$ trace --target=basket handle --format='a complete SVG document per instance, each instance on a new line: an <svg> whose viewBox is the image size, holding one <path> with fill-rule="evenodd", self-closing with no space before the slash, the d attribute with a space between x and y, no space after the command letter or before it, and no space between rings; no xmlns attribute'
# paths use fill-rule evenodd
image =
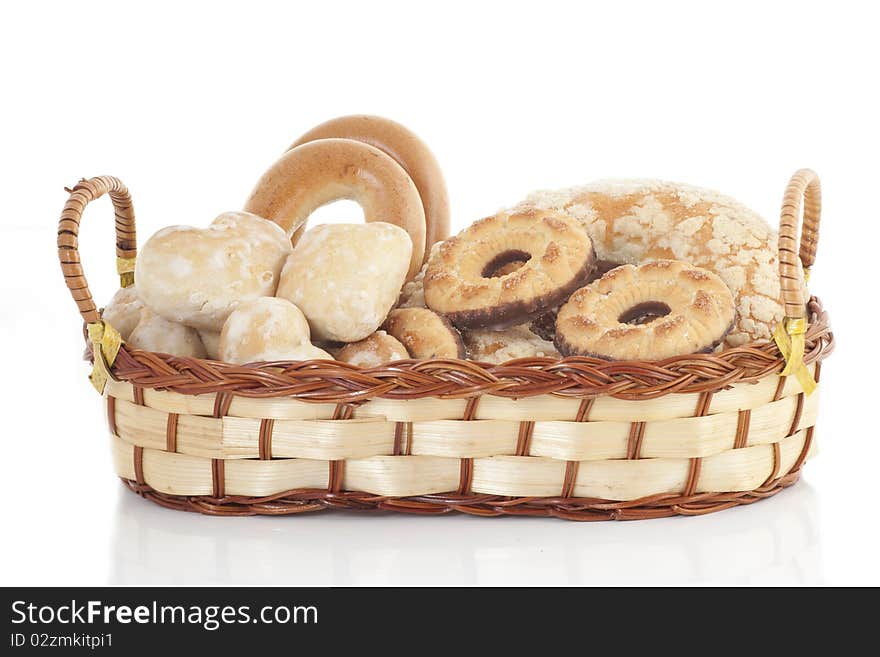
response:
<svg viewBox="0 0 880 657"><path fill-rule="evenodd" d="M98 322L100 317L88 286L81 264L78 248L78 234L81 217L87 204L108 193L114 206L116 239L117 269L122 287L127 287L134 283L133 273L136 245L135 216L129 191L119 179L111 176L100 176L87 179L83 179L71 189L65 188L70 194L62 212L58 228L58 255L65 281L82 317L88 325Z"/></svg>
<svg viewBox="0 0 880 657"><path fill-rule="evenodd" d="M810 169L799 169L791 178L785 191L781 212L778 243L779 273L786 318L801 319L806 317L806 301L803 294L802 280L797 266L799 257L806 278L815 260L816 251L818 242L821 211L821 187L818 175ZM801 231L800 242L798 242L798 229L803 208L803 225Z"/></svg>

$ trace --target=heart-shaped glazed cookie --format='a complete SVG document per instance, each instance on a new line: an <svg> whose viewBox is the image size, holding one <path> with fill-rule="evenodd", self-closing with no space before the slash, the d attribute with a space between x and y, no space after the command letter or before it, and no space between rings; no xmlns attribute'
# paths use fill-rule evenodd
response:
<svg viewBox="0 0 880 657"><path fill-rule="evenodd" d="M188 226L173 226L159 231L149 239L142 249L137 261L135 274L140 298L148 308L168 320L182 323L200 330L218 332L231 312L242 302L274 294L285 259L292 250L289 238L277 224L247 212L227 212L218 217L205 230Z"/></svg>

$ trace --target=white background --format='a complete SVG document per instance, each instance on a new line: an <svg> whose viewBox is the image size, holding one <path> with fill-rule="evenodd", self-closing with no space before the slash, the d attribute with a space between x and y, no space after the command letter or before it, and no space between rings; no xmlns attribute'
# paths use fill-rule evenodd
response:
<svg viewBox="0 0 880 657"><path fill-rule="evenodd" d="M351 3L141 3L13 3L0 19L0 226L3 360L0 403L0 491L3 501L0 584L144 583L439 584L880 584L876 497L880 454L877 338L878 126L876 16L866 15L870 3L515 3L385 3L375 1ZM80 177L109 173L121 177L133 192L141 241L168 223L206 224L221 211L240 208L255 180L295 137L320 121L347 113L385 114L410 126L432 146L447 174L455 228L516 201L533 188L566 186L606 176L661 177L721 189L775 221L784 185L793 170L807 165L821 173L825 199L822 237L812 286L829 307L840 346L823 370L819 457L807 465L804 482L767 502L703 518L591 524L529 519L428 518L321 513L309 517L221 519L163 510L123 490L111 469L104 417L82 361L81 324L55 261L55 228L69 186ZM112 214L104 199L87 212L81 244L90 284L100 304L115 290ZM353 220L356 208L337 204L320 216Z"/></svg>

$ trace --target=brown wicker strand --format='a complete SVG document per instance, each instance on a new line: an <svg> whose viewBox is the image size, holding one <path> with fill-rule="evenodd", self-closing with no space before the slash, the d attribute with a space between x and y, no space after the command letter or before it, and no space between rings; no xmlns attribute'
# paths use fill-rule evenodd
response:
<svg viewBox="0 0 880 657"><path fill-rule="evenodd" d="M275 420L270 418L263 418L260 422L258 441L259 460L272 460L272 437Z"/></svg>
<svg viewBox="0 0 880 657"><path fill-rule="evenodd" d="M88 286L81 263L78 248L78 235L81 218L86 205L108 193L114 207L116 236L116 253L118 258L133 259L136 254L136 242L135 217L130 195L125 185L117 178L110 176L100 176L89 179L83 179L69 191L70 195L63 209L59 223L57 239L58 255L65 281L78 307L79 312L86 323L93 323L99 321L100 317Z"/></svg>
<svg viewBox="0 0 880 657"><path fill-rule="evenodd" d="M792 423L788 431L787 436L791 436L795 434L799 427L803 411L805 398L804 393L799 393L796 398L796 408L793 416Z"/></svg>
<svg viewBox="0 0 880 657"><path fill-rule="evenodd" d="M713 391L707 391L700 393L695 411L694 412L694 417L702 417L708 414L711 404L713 395Z"/></svg>
<svg viewBox="0 0 880 657"><path fill-rule="evenodd" d="M108 426L111 434L118 437L118 432L116 420L116 398L108 395L106 401L106 409Z"/></svg>
<svg viewBox="0 0 880 657"><path fill-rule="evenodd" d="M794 464L792 465L791 472L796 472L800 470L806 460L808 454L812 444L814 433L814 427L811 427L806 430L804 443L800 453Z"/></svg>
<svg viewBox="0 0 880 657"><path fill-rule="evenodd" d="M736 433L733 448L736 449L741 449L747 446L750 422L751 418L751 409L744 409L738 412Z"/></svg>
<svg viewBox="0 0 880 657"><path fill-rule="evenodd" d="M627 446L627 453L626 458L629 460L636 460L641 458L640 453L645 430L645 422L631 422Z"/></svg>
<svg viewBox="0 0 880 657"><path fill-rule="evenodd" d="M442 514L454 511L486 516L514 515L525 516L546 516L579 521L628 520L669 517L676 515L704 515L740 505L748 505L772 496L799 480L800 470L794 470L769 485L747 492L682 494L664 494L623 502L586 498L561 497L557 498L511 498L489 495L441 495L410 498L386 498L358 492L329 493L325 490L307 489L288 491L261 498L233 496L225 497L220 504L216 497L171 495L156 491L149 486L126 479L122 480L132 491L164 507L213 515L231 516L254 515L286 515L325 510L332 507L362 510L380 510L427 515Z"/></svg>
<svg viewBox="0 0 880 657"><path fill-rule="evenodd" d="M688 476L682 495L685 497L693 497L695 493L698 484L702 462L702 458L691 458Z"/></svg>
<svg viewBox="0 0 880 657"><path fill-rule="evenodd" d="M573 495L580 463L577 461L570 461L566 461L566 465L563 484L561 493L561 497L568 498Z"/></svg>
<svg viewBox="0 0 880 657"><path fill-rule="evenodd" d="M773 451L773 466L770 473L762 485L762 487L766 487L772 485L772 482L778 477L781 457L780 451L780 447L778 443L772 443Z"/></svg>
<svg viewBox="0 0 880 657"><path fill-rule="evenodd" d="M211 460L212 466L212 494L213 498L218 499L223 498L225 494L225 464L223 459L215 458Z"/></svg>
<svg viewBox="0 0 880 657"><path fill-rule="evenodd" d="M821 190L818 176L810 169L801 169L793 175L785 191L781 211L779 233L779 272L786 317L805 318L805 301L802 291L802 279L798 264L809 270L814 263L818 241L819 222L821 213ZM801 212L803 212L803 227L798 245L798 227L801 222Z"/></svg>
<svg viewBox="0 0 880 657"><path fill-rule="evenodd" d="M529 454L534 428L534 421L522 421L520 423L518 437L515 452L515 456L528 456Z"/></svg>
<svg viewBox="0 0 880 657"><path fill-rule="evenodd" d="M137 386L167 390L189 395L218 393L215 417L226 415L232 395L253 398L285 397L309 402L343 404L355 404L371 399L466 398L473 414L481 394L520 399L545 393L582 399L582 411L589 408L589 398L606 396L627 400L655 399L668 394L718 392L736 383L751 383L781 371L785 363L774 342L763 342L732 348L716 354L696 354L659 361L635 361L615 362L583 357L558 359L537 357L520 359L499 365L458 360L405 361L364 371L350 364L309 361L242 366L191 358L175 357L122 346L112 369L115 377ZM826 313L815 296L810 302L810 323L806 336L805 362L809 365L829 356L835 344Z"/></svg>
<svg viewBox="0 0 880 657"><path fill-rule="evenodd" d="M168 452L173 453L177 452L177 439L178 421L179 415L176 413L169 413L166 422L166 446L165 451Z"/></svg>
<svg viewBox="0 0 880 657"><path fill-rule="evenodd" d="M133 450L133 464L136 482L140 485L145 485L145 482L143 470L143 447L135 446Z"/></svg>

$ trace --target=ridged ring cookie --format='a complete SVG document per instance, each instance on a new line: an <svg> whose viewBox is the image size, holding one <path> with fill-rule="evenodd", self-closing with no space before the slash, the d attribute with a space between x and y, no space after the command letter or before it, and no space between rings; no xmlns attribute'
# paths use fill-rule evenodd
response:
<svg viewBox="0 0 880 657"><path fill-rule="evenodd" d="M735 325L725 339L727 346L738 346L750 341L771 339L773 329L785 314L778 270L777 232L755 212L733 199L713 191L683 184L654 180L614 180L597 182L574 188L533 193L522 206L557 210L582 222L593 240L599 262L606 261L615 265L634 264L662 259L680 260L707 269L719 275L733 293L737 314Z"/></svg>
<svg viewBox="0 0 880 657"><path fill-rule="evenodd" d="M404 345L412 358L421 359L443 358L448 359L464 359L466 354L461 335L444 317L426 308L401 308L391 311L384 326L388 333Z"/></svg>
<svg viewBox="0 0 880 657"><path fill-rule="evenodd" d="M406 230L412 239L413 247L407 281L415 276L422 264L425 247L426 220L418 190L406 171L388 155L368 144L348 139L321 139L304 144L287 152L261 177L245 205L247 211L276 222L291 236L294 245L299 237L298 231L316 209L335 200L347 199L356 201L363 209L366 220L392 223Z"/></svg>
<svg viewBox="0 0 880 657"><path fill-rule="evenodd" d="M522 323L537 314L560 303L587 281L595 266L595 256L590 238L580 222L554 211L529 209L517 212L502 213L477 221L458 235L443 242L429 261L424 279L425 300L428 307L446 316L458 328L485 327L500 329ZM522 262L521 266L509 271L510 262Z"/></svg>
<svg viewBox="0 0 880 657"><path fill-rule="evenodd" d="M659 260L638 266L626 265L613 269L600 278L575 292L559 310L556 326L556 346L563 355L585 355L611 360L658 360L678 355L711 351L721 343L733 324L735 317L733 297L729 289L716 274L683 262L667 260Z"/></svg>
<svg viewBox="0 0 880 657"><path fill-rule="evenodd" d="M428 257L431 246L449 235L449 201L444 177L435 156L421 139L406 127L394 121L382 117L365 115L352 115L332 119L317 126L303 135L292 144L291 149L319 139L338 138L360 141L379 149L391 157L404 169L414 182L422 201L426 222L426 239L424 257Z"/></svg>

